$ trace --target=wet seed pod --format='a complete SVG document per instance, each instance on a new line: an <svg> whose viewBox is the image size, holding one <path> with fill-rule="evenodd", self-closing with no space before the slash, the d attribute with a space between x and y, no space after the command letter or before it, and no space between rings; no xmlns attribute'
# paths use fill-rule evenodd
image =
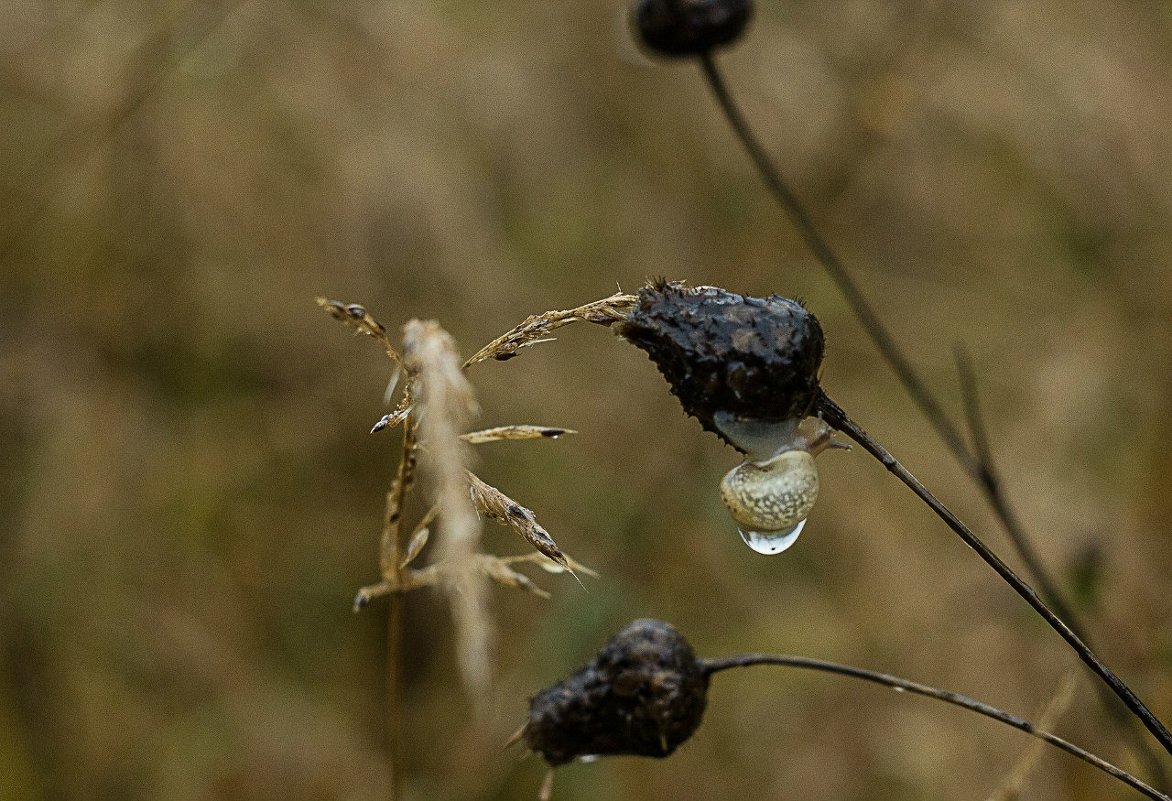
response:
<svg viewBox="0 0 1172 801"><path fill-rule="evenodd" d="M650 356L689 415L696 417L704 427L744 453L747 448L730 438L718 423L718 418L769 421L800 420L812 411L818 390L818 373L824 350L823 332L815 316L797 301L774 295L766 298L744 296L711 286L692 287L676 282L657 281L643 287L638 294L638 305L625 322L616 326L617 332Z"/></svg>
<svg viewBox="0 0 1172 801"><path fill-rule="evenodd" d="M668 756L698 728L705 708L708 678L688 641L672 626L661 621L645 619L635 621L611 638L589 663L569 677L531 698L529 719L521 734L527 747L540 755L553 767L581 757L611 755Z"/></svg>
<svg viewBox="0 0 1172 801"><path fill-rule="evenodd" d="M753 0L638 0L632 10L633 23L643 43L652 50L663 55L681 57L698 55L735 41L743 32L753 13Z"/></svg>

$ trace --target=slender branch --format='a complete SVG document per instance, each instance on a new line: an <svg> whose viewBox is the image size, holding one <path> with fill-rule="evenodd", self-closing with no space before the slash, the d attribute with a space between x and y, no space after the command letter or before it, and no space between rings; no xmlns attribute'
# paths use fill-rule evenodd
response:
<svg viewBox="0 0 1172 801"><path fill-rule="evenodd" d="M1081 633L1085 630L1036 552L1008 499L993 463L984 427L975 411L975 394L966 394L966 410L974 443L971 449L898 346L853 279L849 271L815 226L812 219L758 141L731 95L711 52L699 56L703 73L720 107L763 180L817 259L840 289L858 320L916 404L961 466L981 488L1018 554L1050 603L1070 622L1073 629ZM1128 737L1139 749L1161 786L1168 786L1167 775L1159 758L1130 727L1125 727ZM1107 708L1114 720L1120 721L1118 706L1108 703Z"/></svg>
<svg viewBox="0 0 1172 801"><path fill-rule="evenodd" d="M1123 681L1100 660L1097 656L1039 596L1033 588L1016 574L975 534L888 451L848 416L825 392L821 392L818 400L819 412L825 421L852 439L881 463L927 505L1049 624L1071 647L1079 657L1123 702L1171 755L1172 753L1172 734Z"/></svg>
<svg viewBox="0 0 1172 801"><path fill-rule="evenodd" d="M1154 801L1172 801L1169 797L1120 768L1068 741L1036 727L1027 720L961 694L921 684L895 676L846 665L798 656L759 654L746 654L729 657L702 660L704 672L709 675L723 670L760 665L770 665L815 670L858 679L931 698L960 707L995 720L1036 737L1078 758L1128 785Z"/></svg>

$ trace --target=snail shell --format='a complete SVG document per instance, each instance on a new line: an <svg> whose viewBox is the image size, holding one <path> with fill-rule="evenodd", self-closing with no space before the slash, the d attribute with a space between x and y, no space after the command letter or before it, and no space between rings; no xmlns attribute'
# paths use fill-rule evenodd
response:
<svg viewBox="0 0 1172 801"><path fill-rule="evenodd" d="M727 473L721 483L721 497L733 519L744 529L759 532L786 531L807 518L817 498L819 485L814 458L808 451L802 449L784 450L766 462L745 461Z"/></svg>

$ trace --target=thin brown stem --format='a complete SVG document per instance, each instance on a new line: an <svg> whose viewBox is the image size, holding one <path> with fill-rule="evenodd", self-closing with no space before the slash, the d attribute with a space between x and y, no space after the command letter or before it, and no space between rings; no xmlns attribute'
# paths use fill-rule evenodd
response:
<svg viewBox="0 0 1172 801"><path fill-rule="evenodd" d="M862 326L908 393L961 466L980 487L1022 561L1041 589L1045 597L1080 634L1086 630L1073 608L1066 603L1063 595L1038 555L1012 507L993 463L984 428L971 405L968 410L970 427L974 442L971 448L902 352L855 282L849 270L822 236L810 216L757 139L731 95L711 52L699 56L705 78L725 116L770 192L781 206L816 258L839 288ZM1167 775L1158 756L1131 727L1124 725L1125 734L1140 750L1161 787L1168 786ZM1106 707L1114 720L1120 721L1118 706L1109 703Z"/></svg>
<svg viewBox="0 0 1172 801"><path fill-rule="evenodd" d="M921 695L972 711L1029 734L1080 759L1133 788L1154 801L1172 801L1169 797L1129 773L1096 755L1064 739L1036 727L1027 720L961 694L925 685L895 676L846 665L799 656L759 654L745 654L730 657L702 660L704 671L709 675L723 670L760 665L770 665L814 670L871 682L900 691Z"/></svg>
<svg viewBox="0 0 1172 801"><path fill-rule="evenodd" d="M949 509L939 500L887 450L849 417L829 396L822 392L818 401L819 413L825 421L852 439L882 464L930 508L1011 587L1066 641L1079 657L1123 702L1171 755L1172 736L1164 725L1121 679L1057 616L1030 585L1022 579L1007 565Z"/></svg>

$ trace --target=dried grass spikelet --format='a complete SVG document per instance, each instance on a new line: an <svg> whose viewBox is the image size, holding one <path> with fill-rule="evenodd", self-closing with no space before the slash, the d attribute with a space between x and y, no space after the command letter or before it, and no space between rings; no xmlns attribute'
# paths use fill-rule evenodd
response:
<svg viewBox="0 0 1172 801"><path fill-rule="evenodd" d="M575 322L583 321L607 326L626 320L638 300L635 296L619 292L608 297L571 309L548 311L538 315L532 315L512 329L489 343L465 362L465 367L490 359L503 361L514 357L520 349L551 340L550 333L557 329Z"/></svg>
<svg viewBox="0 0 1172 801"><path fill-rule="evenodd" d="M491 519L514 530L536 549L559 565L569 568L566 556L548 533L537 521L533 512L515 501L496 488L486 483L469 471L468 478L470 485L472 502L477 510Z"/></svg>

